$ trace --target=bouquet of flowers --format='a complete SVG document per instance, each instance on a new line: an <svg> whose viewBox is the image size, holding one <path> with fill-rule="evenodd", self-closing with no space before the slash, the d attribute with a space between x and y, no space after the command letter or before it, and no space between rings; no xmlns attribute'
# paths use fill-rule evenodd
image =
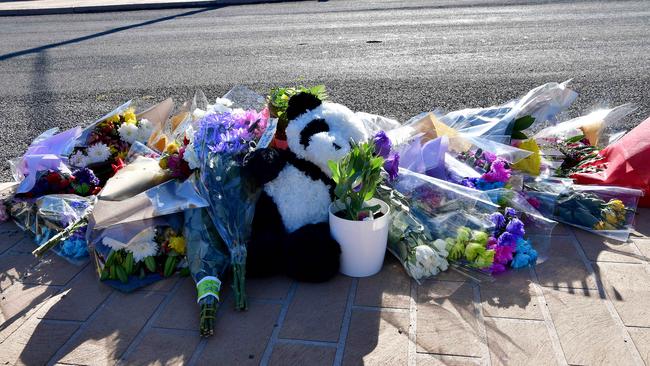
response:
<svg viewBox="0 0 650 366"><path fill-rule="evenodd" d="M462 178L459 183L465 186L481 190L488 190L502 188L506 186L510 180L512 171L509 163L505 159L497 157L495 154L479 149L472 151L459 153L456 158L471 166L477 171L482 174L478 177ZM457 180L452 172L450 172L450 177L452 181Z"/></svg>
<svg viewBox="0 0 650 366"><path fill-rule="evenodd" d="M243 310L247 308L245 289L246 244L250 237L253 217L259 190L245 175L244 165L247 154L254 149L255 141L262 136L268 121L268 111L247 110L239 112L212 113L204 116L198 123L198 128L194 138L194 148L201 166L199 171L201 192L210 201L209 214L218 232L230 251L233 273L233 285L236 309Z"/></svg>
<svg viewBox="0 0 650 366"><path fill-rule="evenodd" d="M494 224L494 229L488 239L488 247L495 251L494 262L490 268L491 273L500 273L505 271L507 267L520 268L536 264L538 253L532 246L530 241L524 239L525 231L525 225L519 218L517 211L510 207L506 207L502 212L496 212L489 216Z"/></svg>
<svg viewBox="0 0 650 366"><path fill-rule="evenodd" d="M85 237L86 229L85 224L77 223L84 220L92 210L96 200L94 196L84 197L72 194L49 194L35 200L15 198L11 206L11 215L20 227L31 232L35 235L35 241L38 246L33 253L39 256L51 249L58 255L75 264L84 263L88 255Z"/></svg>
<svg viewBox="0 0 650 366"><path fill-rule="evenodd" d="M63 170L57 170L51 169L44 171L38 171L35 183L30 191L18 195L19 197L36 198L46 195L55 194L75 194L82 196L96 195L101 188L99 180L91 170L87 168L75 169L71 174Z"/></svg>
<svg viewBox="0 0 650 366"><path fill-rule="evenodd" d="M100 280L122 291L130 292L134 289L156 281L161 278L171 276L182 267L186 248L185 240L182 234L182 217L177 214L136 223L127 228L118 226L104 230L100 241L93 241L92 250ZM124 229L124 233L116 233Z"/></svg>
<svg viewBox="0 0 650 366"><path fill-rule="evenodd" d="M395 180L387 182L387 187L381 187L378 191L379 198L389 203L394 212L393 220L389 233L389 249L403 264L408 273L417 280L432 276L447 269L448 265L470 277L479 279L486 276L475 269L488 269L492 264L494 251L487 247L487 231L492 225L487 218L490 213L498 209L485 193L406 170L401 168ZM483 243L480 249L477 243ZM465 251L470 243L469 250Z"/></svg>
<svg viewBox="0 0 650 366"><path fill-rule="evenodd" d="M571 172L570 177L574 179L577 183L584 184L613 185L644 190L645 195L640 199L640 206L650 207L650 169L647 168L648 164L647 159L650 148L650 118L644 121L616 142L599 151L597 156L593 156L591 160L581 164L579 171Z"/></svg>
<svg viewBox="0 0 650 366"><path fill-rule="evenodd" d="M550 181L527 182L524 187L529 201L534 200L539 206L539 210L543 215L576 227L593 232L599 235L621 241L626 241L633 226L635 212L639 199L643 192L639 190L619 187L597 186L587 186L557 183Z"/></svg>

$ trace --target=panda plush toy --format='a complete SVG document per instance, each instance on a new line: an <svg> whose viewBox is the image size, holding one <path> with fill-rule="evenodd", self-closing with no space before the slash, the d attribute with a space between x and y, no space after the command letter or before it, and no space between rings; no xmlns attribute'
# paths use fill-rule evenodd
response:
<svg viewBox="0 0 650 366"><path fill-rule="evenodd" d="M247 159L247 167L254 181L263 187L258 201L252 225L252 237L248 245L247 274L254 277L267 276L283 273L299 281L316 282L326 281L339 273L340 245L331 237L328 221L328 209L334 198L334 184L328 164L329 160L338 161L348 154L351 148L350 141L362 141L368 138L363 122L348 108L337 103L322 102L316 97L307 93L300 93L290 98L286 112L289 121L286 131L288 149L284 150L270 148L258 149Z"/></svg>

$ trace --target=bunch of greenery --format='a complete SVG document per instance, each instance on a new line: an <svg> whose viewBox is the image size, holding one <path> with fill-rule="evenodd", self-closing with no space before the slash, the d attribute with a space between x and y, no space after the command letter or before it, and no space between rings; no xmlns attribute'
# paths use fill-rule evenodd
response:
<svg viewBox="0 0 650 366"><path fill-rule="evenodd" d="M351 220L361 220L365 217L367 217L380 208L379 205L367 207L364 203L373 198L378 185L383 181L382 168L384 161L383 157L375 155L375 145L371 142L360 143L352 142L352 148L349 154L338 162L333 161L329 161L328 164L332 172L332 178L336 184L335 191L335 195L345 206L345 218Z"/></svg>
<svg viewBox="0 0 650 366"><path fill-rule="evenodd" d="M288 106L289 99L294 95L301 93L308 93L316 96L319 100L323 101L328 98L324 84L308 88L303 86L291 87L279 87L271 89L271 90L267 98L267 102L271 117L278 118L278 128L276 134L277 138L282 140L286 139L285 131L288 124L286 113Z"/></svg>

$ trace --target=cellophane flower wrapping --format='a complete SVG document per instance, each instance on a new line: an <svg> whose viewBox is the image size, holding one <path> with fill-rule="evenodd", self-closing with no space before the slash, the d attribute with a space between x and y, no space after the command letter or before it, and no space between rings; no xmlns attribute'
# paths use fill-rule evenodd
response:
<svg viewBox="0 0 650 366"><path fill-rule="evenodd" d="M557 224L557 222L542 215L536 208L541 204L534 199L527 199L525 195L520 192L507 189L497 189L495 190L485 191L493 202L501 207L501 211L510 208L514 209L518 218L524 226L525 233L524 237L528 242L539 254L536 263L541 263L546 260L551 249L550 245L552 232Z"/></svg>
<svg viewBox="0 0 650 366"><path fill-rule="evenodd" d="M236 309L243 310L247 308L245 289L246 246L250 238L255 207L260 190L246 175L244 163L247 154L253 150L254 141L261 136L268 120L268 113L259 113L253 110L242 111L206 114L199 122L194 138L194 147L200 163L199 175L200 187L204 197L210 202L209 214L219 234L229 248L233 270L233 285Z"/></svg>
<svg viewBox="0 0 650 366"><path fill-rule="evenodd" d="M524 193L528 202L534 202L540 213L546 217L589 231L598 235L620 241L627 241L629 235L633 229L636 210L640 198L643 194L642 190L611 186L591 186L574 184L566 180L540 179L524 183Z"/></svg>
<svg viewBox="0 0 650 366"><path fill-rule="evenodd" d="M625 135L618 141L606 147L599 152L599 160L589 165L593 170L570 175L578 184L601 185L611 185L644 190L644 194L640 201L639 206L650 207L650 172L648 160L650 156L650 117Z"/></svg>
<svg viewBox="0 0 650 366"><path fill-rule="evenodd" d="M474 267L459 260L448 260L449 243L447 239L455 238L459 230L469 230L480 231L489 229L492 225L487 218L490 212L497 210L498 206L492 203L485 193L409 171L401 168L397 179L388 183L389 189L380 189L377 196L388 203L393 211L393 218L389 233L388 250L401 261L408 274L418 281L433 276L447 269L448 262L466 274L479 280L484 279L485 275L474 270L481 268L488 268L489 264L482 267Z"/></svg>
<svg viewBox="0 0 650 366"><path fill-rule="evenodd" d="M185 253L185 244L183 236L183 213L176 213L135 221L130 221L100 229L95 229L91 223L89 227L88 239L89 249L93 257L98 276L102 282L122 292L130 292L149 285L174 274L187 265L184 259Z"/></svg>
<svg viewBox="0 0 650 366"><path fill-rule="evenodd" d="M96 200L95 196L83 197L71 194L53 194L34 199L26 199L14 198L10 205L11 215L16 223L21 229L31 232L35 237L35 245L39 246L64 230L70 225L86 217L92 210ZM86 239L86 225L82 226L75 230L64 240L55 245L52 249L59 256L76 265L82 265L88 261L88 253Z"/></svg>

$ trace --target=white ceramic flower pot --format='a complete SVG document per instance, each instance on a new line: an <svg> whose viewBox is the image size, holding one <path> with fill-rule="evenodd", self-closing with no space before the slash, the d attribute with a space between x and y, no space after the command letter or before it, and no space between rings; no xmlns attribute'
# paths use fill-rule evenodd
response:
<svg viewBox="0 0 650 366"><path fill-rule="evenodd" d="M341 218L334 214L345 206L337 200L331 204L329 210L329 216L330 230L333 237L341 246L341 258L340 269L341 273L353 277L364 277L373 275L380 271L383 263L387 245L388 233L390 222L390 209L386 203L374 198L367 202L368 206L380 205L383 216L377 219L365 221L354 221Z"/></svg>

